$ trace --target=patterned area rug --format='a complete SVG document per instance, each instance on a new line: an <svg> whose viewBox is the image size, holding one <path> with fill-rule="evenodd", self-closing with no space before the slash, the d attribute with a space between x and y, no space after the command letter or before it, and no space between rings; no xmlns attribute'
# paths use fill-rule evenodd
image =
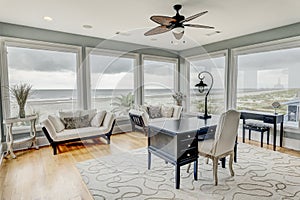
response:
<svg viewBox="0 0 300 200"><path fill-rule="evenodd" d="M188 174L186 171L187 166L182 166L180 189L176 191L174 181L174 168L171 164L167 164L161 159L153 155L152 158L152 166L151 170L147 170L147 153L146 149L140 149L116 155L109 156L78 163L77 166L83 179L94 199L190 199L248 199L258 199L262 200L267 199L300 199L300 158L245 144L239 144L238 149L238 162L234 164L235 177L231 177L227 165L225 170L219 166L218 174L219 180L219 186L214 186L212 170L212 163L206 164L206 159L199 157L198 181L193 181L193 166Z"/></svg>

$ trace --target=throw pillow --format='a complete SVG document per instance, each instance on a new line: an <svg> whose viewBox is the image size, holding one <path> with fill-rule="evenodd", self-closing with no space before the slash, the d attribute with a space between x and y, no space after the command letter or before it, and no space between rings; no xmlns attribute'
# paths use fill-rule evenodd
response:
<svg viewBox="0 0 300 200"><path fill-rule="evenodd" d="M64 125L65 123L65 128L68 129L73 129L87 127L89 126L89 115L84 115L86 116L74 117L67 117L63 119Z"/></svg>
<svg viewBox="0 0 300 200"><path fill-rule="evenodd" d="M174 108L172 107L166 106L162 106L161 109L161 113L162 117L171 118L173 115Z"/></svg>
<svg viewBox="0 0 300 200"><path fill-rule="evenodd" d="M49 115L48 118L54 127L57 133L63 131L65 128L65 126L59 117L55 115Z"/></svg>
<svg viewBox="0 0 300 200"><path fill-rule="evenodd" d="M97 113L97 109L92 109L90 110L83 110L80 112L80 116L90 115L89 116L89 120L90 122Z"/></svg>
<svg viewBox="0 0 300 200"><path fill-rule="evenodd" d="M101 126L105 116L106 115L106 111L99 111L94 117L91 121L91 126L95 127L99 127Z"/></svg>
<svg viewBox="0 0 300 200"><path fill-rule="evenodd" d="M90 115L86 114L88 115L80 116L78 121L76 121L76 128L80 128L87 127L90 125L90 121L89 119Z"/></svg>
<svg viewBox="0 0 300 200"><path fill-rule="evenodd" d="M161 107L159 106L152 106L150 105L148 109L149 113L149 117L152 119L156 118L160 118L162 117L161 114Z"/></svg>
<svg viewBox="0 0 300 200"><path fill-rule="evenodd" d="M77 117L65 117L67 118L63 118L63 121L65 125L66 130L67 129L75 129L76 127L76 120L79 120L75 118L79 118Z"/></svg>

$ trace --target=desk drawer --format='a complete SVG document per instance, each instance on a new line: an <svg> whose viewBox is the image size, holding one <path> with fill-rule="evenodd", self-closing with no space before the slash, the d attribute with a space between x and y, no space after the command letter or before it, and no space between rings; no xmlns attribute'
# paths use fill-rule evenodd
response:
<svg viewBox="0 0 300 200"><path fill-rule="evenodd" d="M197 147L197 144L198 142L196 138L191 138L193 139L189 139L178 141L178 149L180 150L184 150L188 149L192 147Z"/></svg>
<svg viewBox="0 0 300 200"><path fill-rule="evenodd" d="M198 156L198 149L195 147L188 149L184 151L183 149L181 152L177 152L179 153L178 156L178 160L186 160L190 158L193 158Z"/></svg>
<svg viewBox="0 0 300 200"><path fill-rule="evenodd" d="M191 138L192 140L196 137L196 133L188 133L184 134L180 134L176 137L178 137L178 141L190 140Z"/></svg>

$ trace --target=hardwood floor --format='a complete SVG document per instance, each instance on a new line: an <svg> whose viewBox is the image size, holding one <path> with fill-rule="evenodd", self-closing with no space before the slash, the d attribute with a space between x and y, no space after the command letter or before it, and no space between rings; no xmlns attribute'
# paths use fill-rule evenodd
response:
<svg viewBox="0 0 300 200"><path fill-rule="evenodd" d="M48 147L43 147L38 150L33 149L16 152L17 158L15 159L4 159L0 169L0 199L10 200L23 199L92 199L75 166L77 162L83 161L96 158L103 156L120 153L134 149L145 147L147 144L147 139L143 133L135 132L130 133L113 135L111 145L107 145L105 140L101 139L87 140L87 141L72 143L65 145L60 145L59 149L59 153L56 157L52 155L52 148ZM278 151L300 157L300 152L295 151L284 148L278 148ZM246 142L258 146L260 146L260 142L248 141ZM265 145L267 149L272 149L271 145Z"/></svg>

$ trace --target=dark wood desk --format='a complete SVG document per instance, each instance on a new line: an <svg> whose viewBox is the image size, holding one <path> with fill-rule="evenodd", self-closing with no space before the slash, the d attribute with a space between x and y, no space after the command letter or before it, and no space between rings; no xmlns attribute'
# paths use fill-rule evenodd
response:
<svg viewBox="0 0 300 200"><path fill-rule="evenodd" d="M174 165L175 167L175 185L176 189L179 189L180 183L180 167L189 163L194 162L194 179L197 180L198 152L198 135L206 134L209 132L215 132L216 126L218 121L218 117L214 117L210 119L205 120L194 117L195 118L185 118L177 120L169 120L158 122L154 122L149 124L148 129L148 170L151 166L151 153Z"/></svg>
<svg viewBox="0 0 300 200"><path fill-rule="evenodd" d="M241 113L241 117L239 118L243 119L243 127L246 119L252 119L259 120L265 123L272 124L273 124L273 149L275 152L276 148L276 140L277 128L277 124L281 123L280 124L280 147L282 147L283 135L283 128L284 116L283 114L265 113L267 112L251 111L244 110L240 111ZM245 135L245 129L243 129L243 135Z"/></svg>

